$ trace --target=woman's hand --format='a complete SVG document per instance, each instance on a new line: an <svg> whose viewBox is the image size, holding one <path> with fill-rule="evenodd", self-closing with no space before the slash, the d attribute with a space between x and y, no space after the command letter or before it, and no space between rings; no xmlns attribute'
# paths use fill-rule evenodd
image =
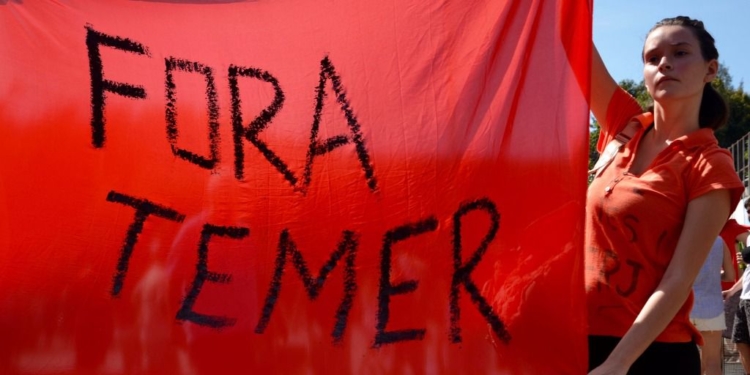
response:
<svg viewBox="0 0 750 375"><path fill-rule="evenodd" d="M730 289L722 291L722 297L725 302L741 289L744 282L744 279L745 275L743 272L743 274L740 278Z"/></svg>

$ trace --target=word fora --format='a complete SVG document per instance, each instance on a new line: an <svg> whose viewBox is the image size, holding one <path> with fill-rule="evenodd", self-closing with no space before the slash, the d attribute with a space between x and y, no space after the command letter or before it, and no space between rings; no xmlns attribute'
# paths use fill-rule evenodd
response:
<svg viewBox="0 0 750 375"><path fill-rule="evenodd" d="M296 191L305 192L311 181L313 161L316 157L329 153L337 148L353 142L368 187L373 192L377 190L377 181L358 121L350 104L341 81L327 55L322 61L311 129L310 141L303 173L301 180L287 165L258 135L266 129L283 105L285 97L277 79L268 72L257 68L229 65L228 78L231 93L232 129L234 145L235 177L241 181L244 177L244 139L254 145L267 160ZM166 62L166 135L174 155L198 166L210 170L216 167L220 161L219 146L219 110L213 68L197 62L167 57ZM88 53L91 82L91 100L92 116L91 120L92 144L95 148L103 148L105 143L105 91L133 99L146 99L146 90L141 86L104 79L103 66L99 48L103 46L150 57L147 47L130 39L104 34L87 25L86 42ZM205 94L208 106L208 120L209 156L204 156L177 146L179 131L176 120L176 86L173 75L173 71L180 71L204 75L206 86ZM273 101L254 118L247 127L243 124L238 77L256 79L271 84L275 92ZM332 81L332 87L347 122L350 134L340 134L321 141L318 137L319 125L326 95L325 87L328 80Z"/></svg>
<svg viewBox="0 0 750 375"><path fill-rule="evenodd" d="M452 217L453 272L449 298L450 326L449 340L453 343L462 343L460 320L461 311L459 301L461 286L467 292L483 317L500 340L507 344L511 338L505 326L471 279L471 274L479 263L499 230L500 214L492 201L486 198L462 203ZM288 228L280 232L273 276L266 295L260 318L254 330L255 334L263 334L269 325L275 306L278 301L287 260L293 265L302 281L309 299L316 300L329 275L339 263L343 261L343 296L334 316L335 322L331 335L334 343L340 342L344 335L357 288L355 263L359 245L357 232L343 229L340 241L316 276L312 275L302 253L297 247ZM390 313L390 296L414 292L418 286L418 280L408 280L394 284L391 280L392 253L394 244L410 238L437 230L438 222L437 217L431 216L417 222L397 226L384 233L380 255L380 270L376 332L373 347L411 340L423 340L426 329L387 330ZM214 272L208 269L209 243L213 236L241 239L250 235L250 229L244 227L218 226L207 223L203 226L198 246L198 257L195 277L176 315L176 319L216 329L234 325L237 319L223 316L204 314L194 311L194 306L205 282L228 283L233 279L231 274ZM135 208L135 217L128 229L116 268L111 293L112 297L118 297L122 290L133 251L146 220L151 216L182 223L186 216L171 208L143 199L130 196L111 190L106 200ZM475 251L463 263L461 230L462 220L470 212L479 212L489 216L490 228Z"/></svg>

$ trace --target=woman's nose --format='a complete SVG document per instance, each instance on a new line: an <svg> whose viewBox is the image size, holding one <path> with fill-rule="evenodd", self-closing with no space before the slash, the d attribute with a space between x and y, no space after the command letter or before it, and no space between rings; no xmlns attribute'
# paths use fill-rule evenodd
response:
<svg viewBox="0 0 750 375"><path fill-rule="evenodd" d="M660 60L659 67L660 70L670 70L672 69L672 65L670 60L665 56Z"/></svg>

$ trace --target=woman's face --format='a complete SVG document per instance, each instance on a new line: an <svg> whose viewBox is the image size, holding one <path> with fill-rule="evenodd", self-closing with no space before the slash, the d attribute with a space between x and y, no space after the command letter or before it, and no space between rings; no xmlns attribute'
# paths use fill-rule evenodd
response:
<svg viewBox="0 0 750 375"><path fill-rule="evenodd" d="M661 26L651 32L648 36L644 45L644 81L649 93L656 102L662 102L690 98L701 97L705 83L710 82L715 76L718 69L718 64L716 60L705 61L702 55L699 42L690 29L683 26Z"/></svg>

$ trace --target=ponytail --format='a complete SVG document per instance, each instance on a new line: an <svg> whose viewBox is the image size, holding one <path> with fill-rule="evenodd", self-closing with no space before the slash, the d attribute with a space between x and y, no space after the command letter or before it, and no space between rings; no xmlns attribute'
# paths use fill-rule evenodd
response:
<svg viewBox="0 0 750 375"><path fill-rule="evenodd" d="M727 104L723 97L713 87L710 83L706 83L703 91L699 115L699 126L702 128L709 128L716 130L727 123L729 115L729 109Z"/></svg>

